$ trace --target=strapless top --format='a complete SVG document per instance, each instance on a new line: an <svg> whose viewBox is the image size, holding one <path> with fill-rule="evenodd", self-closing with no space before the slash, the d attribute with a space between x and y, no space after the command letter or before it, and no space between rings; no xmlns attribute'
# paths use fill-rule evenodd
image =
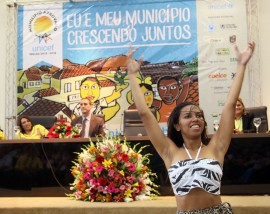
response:
<svg viewBox="0 0 270 214"><path fill-rule="evenodd" d="M175 195L182 196L188 194L192 189L197 188L201 188L210 193L215 195L219 195L220 191L221 179L223 174L222 167L218 161L211 159L204 158L196 160L191 159L179 161L176 163L171 165L168 171L169 178L172 185L173 191Z"/></svg>

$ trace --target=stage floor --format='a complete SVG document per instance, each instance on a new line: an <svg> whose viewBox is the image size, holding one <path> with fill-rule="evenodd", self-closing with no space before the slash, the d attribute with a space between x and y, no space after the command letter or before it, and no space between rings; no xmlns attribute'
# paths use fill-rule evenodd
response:
<svg viewBox="0 0 270 214"><path fill-rule="evenodd" d="M126 203L127 202L115 203L93 203L73 200L67 197L0 197L0 213L3 214L62 214L66 213L77 214L109 214L127 214L125 213L133 214L137 213L154 214L176 214L176 204L174 196L163 196L156 199L157 200L143 201L138 201ZM231 203L233 208L234 214L270 214L270 196L222 196L222 200Z"/></svg>

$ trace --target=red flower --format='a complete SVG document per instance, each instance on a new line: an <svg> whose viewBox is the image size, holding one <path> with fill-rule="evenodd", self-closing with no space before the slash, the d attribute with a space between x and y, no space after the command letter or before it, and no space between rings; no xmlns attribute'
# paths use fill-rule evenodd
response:
<svg viewBox="0 0 270 214"><path fill-rule="evenodd" d="M136 166L134 164L130 163L129 167L129 171L133 171L132 172L136 170Z"/></svg>
<svg viewBox="0 0 270 214"><path fill-rule="evenodd" d="M99 180L98 181L101 186L106 186L107 182L105 179L106 178L101 177L97 179Z"/></svg>
<svg viewBox="0 0 270 214"><path fill-rule="evenodd" d="M124 153L123 155L122 153L122 158L124 162L127 162L129 160L129 156L128 155Z"/></svg>
<svg viewBox="0 0 270 214"><path fill-rule="evenodd" d="M73 138L79 138L80 136L80 134L76 134L71 137Z"/></svg>
<svg viewBox="0 0 270 214"><path fill-rule="evenodd" d="M104 157L103 157L99 155L96 157L96 161L101 164L104 160Z"/></svg>
<svg viewBox="0 0 270 214"><path fill-rule="evenodd" d="M70 126L68 122L58 122L53 126L51 127L47 136L47 137L52 138L59 138L61 134L62 137L70 137L75 138L80 137L80 135L75 127Z"/></svg>
<svg viewBox="0 0 270 214"><path fill-rule="evenodd" d="M109 185L107 189L107 190L109 193L113 193L115 191L115 187L110 185Z"/></svg>

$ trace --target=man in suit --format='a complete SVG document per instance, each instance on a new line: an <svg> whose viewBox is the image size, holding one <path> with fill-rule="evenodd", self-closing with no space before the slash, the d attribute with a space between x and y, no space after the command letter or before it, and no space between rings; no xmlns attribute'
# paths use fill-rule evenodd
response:
<svg viewBox="0 0 270 214"><path fill-rule="evenodd" d="M100 135L105 136L105 133L103 129L104 121L103 119L92 114L91 111L92 107L90 102L89 99L85 98L82 98L80 101L80 106L82 114L82 116L77 117L72 120L71 125L74 126L78 123L82 124L82 130L80 134L81 137L84 138L99 136Z"/></svg>

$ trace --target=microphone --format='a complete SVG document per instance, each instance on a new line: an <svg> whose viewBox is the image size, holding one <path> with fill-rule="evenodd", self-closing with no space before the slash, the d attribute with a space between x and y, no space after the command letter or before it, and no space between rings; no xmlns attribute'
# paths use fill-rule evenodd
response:
<svg viewBox="0 0 270 214"><path fill-rule="evenodd" d="M123 130L123 115L124 115L122 111L121 115L120 128L120 136L123 136L124 135Z"/></svg>

